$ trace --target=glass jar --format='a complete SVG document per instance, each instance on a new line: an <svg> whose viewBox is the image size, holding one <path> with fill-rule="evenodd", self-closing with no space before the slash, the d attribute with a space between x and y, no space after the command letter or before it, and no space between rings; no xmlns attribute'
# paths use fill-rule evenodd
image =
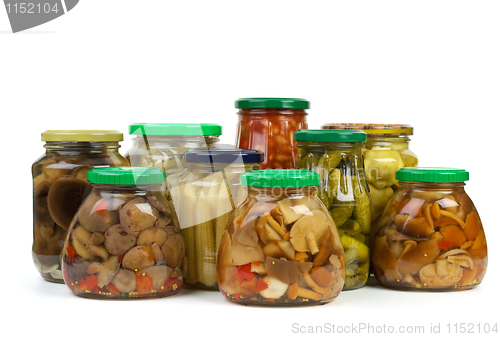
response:
<svg viewBox="0 0 500 337"><path fill-rule="evenodd" d="M239 182L239 176L244 172L258 169L259 165L263 158L263 154L259 151L232 149L213 149L209 150L192 150L185 153L184 159L187 164L187 170L179 175L171 175L167 180L177 210L182 231L186 244L187 265L186 284L199 288L210 289L217 289L215 263L220 241L229 219L235 207L244 197L244 191Z"/></svg>
<svg viewBox="0 0 500 337"><path fill-rule="evenodd" d="M62 260L64 280L68 287L77 295L83 297L105 299L121 299L163 297L175 294L180 291L183 283L183 270L185 266L185 248L180 229L173 220L172 211L164 198L165 176L163 171L150 168L125 167L121 168L96 168L88 172L88 180L94 188L75 216L69 230L62 254Z"/></svg>
<svg viewBox="0 0 500 337"><path fill-rule="evenodd" d="M186 164L183 160L183 153L189 150L200 148L209 148L219 142L219 138L222 133L222 127L216 124L192 123L137 123L129 126L129 133L135 137L132 140L132 147L126 155L132 166L143 167L152 167L165 171L167 179L171 174L178 173L186 168ZM166 194L167 201L172 205L172 199L167 185Z"/></svg>
<svg viewBox="0 0 500 337"><path fill-rule="evenodd" d="M44 146L46 150L45 154L32 165L33 189L33 238L32 255L35 266L45 280L58 283L63 283L59 257L71 220L81 204L90 191L90 186L87 182L87 172L94 167L107 166L129 166L128 161L119 154L119 141L123 141L123 134L116 131L90 130L51 130L42 133L41 140L46 142Z"/></svg>
<svg viewBox="0 0 500 337"><path fill-rule="evenodd" d="M306 118L307 114L305 110L309 108L309 102L303 99L291 98L246 98L235 101L235 107L239 109L238 114L238 124L237 131L236 146L241 149L251 149L258 150L264 153L264 161L260 164L260 169L286 169L295 168L295 159L297 151L296 144L293 137L294 132L300 129L307 129L307 123Z"/></svg>
<svg viewBox="0 0 500 337"><path fill-rule="evenodd" d="M350 131L342 130L300 130L295 133L295 139L298 143L297 167L317 172L320 176L320 187L318 193L319 197L330 213L338 230L345 253L346 265L346 275L344 290L356 289L365 285L369 275L369 243L371 223L370 212L370 199L367 188L362 156L363 143L367 137L363 131L354 130Z"/></svg>
<svg viewBox="0 0 500 337"><path fill-rule="evenodd" d="M318 174L310 171L288 169L290 170L264 170L248 172L241 176L242 185L248 186L248 196L237 208L230 219L223 234L217 260L217 280L221 293L231 301L243 304L270 306L296 306L328 303L339 294L344 283L345 273L345 260L341 242L331 216L317 196Z"/></svg>
<svg viewBox="0 0 500 337"><path fill-rule="evenodd" d="M363 130L367 135L367 139L363 150L364 158L364 163L371 200L371 217L374 227L388 202L391 197L397 189L398 183L395 177L395 172L399 169L405 167L416 167L418 164L418 157L409 149L410 135L413 135L413 127L405 124L325 124L322 129Z"/></svg>
<svg viewBox="0 0 500 337"><path fill-rule="evenodd" d="M487 266L487 249L485 233L480 218L474 205L464 189L464 181L468 180L469 174L465 170L442 168L405 168L397 171L396 177L399 181L399 189L390 200L381 217L378 230L374 240L372 256L373 271L378 281L384 286L396 289L414 289L436 291L471 289L478 285L483 279Z"/></svg>

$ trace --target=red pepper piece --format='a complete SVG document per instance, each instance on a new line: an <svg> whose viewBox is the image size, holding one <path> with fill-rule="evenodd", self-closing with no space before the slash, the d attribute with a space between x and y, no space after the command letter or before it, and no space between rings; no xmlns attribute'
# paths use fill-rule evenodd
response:
<svg viewBox="0 0 500 337"><path fill-rule="evenodd" d="M176 278L174 278L167 280L165 283L165 289L168 291L179 291L183 284L181 280Z"/></svg>
<svg viewBox="0 0 500 337"><path fill-rule="evenodd" d="M98 281L95 275L91 275L87 277L86 276L85 280L87 288L87 290L91 290L95 287L97 287Z"/></svg>
<svg viewBox="0 0 500 337"><path fill-rule="evenodd" d="M268 288L268 284L264 281L263 282L262 278L259 278L257 283L256 292L256 293L260 293L259 292Z"/></svg>
<svg viewBox="0 0 500 337"><path fill-rule="evenodd" d="M120 292L114 285L110 284L109 284L105 286L105 289L111 293L112 295L116 296L120 294Z"/></svg>
<svg viewBox="0 0 500 337"><path fill-rule="evenodd" d="M152 289L153 283L152 278L147 276L136 276L136 285L138 293L141 294L150 293Z"/></svg>
<svg viewBox="0 0 500 337"><path fill-rule="evenodd" d="M68 246L66 250L68 255L71 259L75 259L76 255L76 251L72 246Z"/></svg>
<svg viewBox="0 0 500 337"><path fill-rule="evenodd" d="M253 279L255 273L253 272L251 272L251 264L245 264L247 265L242 265L237 267L237 268L244 279L249 281Z"/></svg>
<svg viewBox="0 0 500 337"><path fill-rule="evenodd" d="M451 243L452 242L442 241L438 243L439 247L443 250L448 251L451 245Z"/></svg>

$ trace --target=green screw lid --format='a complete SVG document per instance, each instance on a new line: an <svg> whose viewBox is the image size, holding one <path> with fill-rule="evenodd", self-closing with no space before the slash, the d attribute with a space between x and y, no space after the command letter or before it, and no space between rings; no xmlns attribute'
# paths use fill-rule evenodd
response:
<svg viewBox="0 0 500 337"><path fill-rule="evenodd" d="M129 134L152 136L220 136L222 133L222 128L219 124L201 123L134 123L129 126Z"/></svg>
<svg viewBox="0 0 500 337"><path fill-rule="evenodd" d="M314 130L308 129L306 130L299 130L294 133L294 137L295 141L310 142L366 142L367 136L365 132L358 130Z"/></svg>
<svg viewBox="0 0 500 337"><path fill-rule="evenodd" d="M239 109L309 109L310 105L310 102L304 99L298 98L242 98L235 101L235 107Z"/></svg>
<svg viewBox="0 0 500 337"><path fill-rule="evenodd" d="M451 168L427 167L416 167L412 168L403 168L396 171L396 179L401 181L414 182L446 183L450 183L463 182L469 180L469 172L463 169Z"/></svg>
<svg viewBox="0 0 500 337"><path fill-rule="evenodd" d="M255 170L246 172L240 176L241 184L245 186L260 187L296 187L315 186L319 185L320 176L315 172L307 170L285 169L274 169L270 170Z"/></svg>
<svg viewBox="0 0 500 337"><path fill-rule="evenodd" d="M95 168L89 171L87 175L87 180L92 183L99 184L126 185L140 185L159 184L165 182L165 173L162 171L157 169L145 167L98 167L100 168Z"/></svg>

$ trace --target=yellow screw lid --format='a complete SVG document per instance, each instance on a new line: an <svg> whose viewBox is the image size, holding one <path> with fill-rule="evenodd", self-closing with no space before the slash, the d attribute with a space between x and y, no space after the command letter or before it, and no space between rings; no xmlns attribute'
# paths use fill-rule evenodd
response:
<svg viewBox="0 0 500 337"><path fill-rule="evenodd" d="M41 134L41 140L48 142L116 142L123 141L123 134L118 131L112 130L47 130Z"/></svg>

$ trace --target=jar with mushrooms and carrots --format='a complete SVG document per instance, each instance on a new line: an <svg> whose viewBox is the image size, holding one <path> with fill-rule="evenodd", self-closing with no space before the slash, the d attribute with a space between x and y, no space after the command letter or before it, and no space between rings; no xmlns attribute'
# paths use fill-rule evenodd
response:
<svg viewBox="0 0 500 337"><path fill-rule="evenodd" d="M62 254L62 260L64 280L68 287L77 295L82 297L106 299L110 298L119 299L161 297L176 294L182 288L185 265L185 248L178 224L164 196L165 186L165 173L157 169L138 167L120 167L118 168L97 168L88 172L88 180L94 188L75 216L69 230Z"/></svg>
<svg viewBox="0 0 500 337"><path fill-rule="evenodd" d="M241 149L251 149L258 150L264 153L264 161L260 164L260 169L288 169L295 168L295 161L297 150L296 143L293 137L294 132L300 129L307 129L306 112L310 105L308 100L293 98L242 98L235 101L235 107L239 109L238 114L239 119L237 133L236 146Z"/></svg>
<svg viewBox="0 0 500 337"><path fill-rule="evenodd" d="M45 143L46 153L32 165L33 189L33 239L32 254L35 266L45 280L58 283L64 283L60 263L60 254L72 218L91 189L90 185L87 181L87 172L95 167L108 166L129 166L128 161L118 153L119 142L123 140L123 134L117 131L97 130L51 130L42 133L41 138Z"/></svg>
<svg viewBox="0 0 500 337"><path fill-rule="evenodd" d="M380 216L388 202L398 187L398 183L395 174L398 169L406 167L416 167L418 164L418 157L409 149L410 141L409 136L413 135L413 127L406 124L362 124L350 123L346 124L341 123L337 124L327 124L323 125L322 129L347 130L362 130L368 135L363 149L364 163L371 201L371 221L374 228Z"/></svg>
<svg viewBox="0 0 500 337"><path fill-rule="evenodd" d="M470 289L480 284L486 272L488 256L485 233L476 208L464 189L464 183L469 177L468 172L460 169L442 168L404 168L397 171L396 178L399 182L399 188L389 202L382 215L374 240L372 252L372 263L375 276L381 284L390 288L436 291L444 291Z"/></svg>
<svg viewBox="0 0 500 337"><path fill-rule="evenodd" d="M330 213L339 232L344 250L346 263L346 275L344 290L351 290L359 288L366 284L369 274L369 243L371 223L370 214L370 200L364 171L362 150L366 135L363 131L355 130L300 130L295 133L295 139L298 143L299 152L297 158L298 168L307 169L318 173L320 177L318 196Z"/></svg>
<svg viewBox="0 0 500 337"><path fill-rule="evenodd" d="M248 195L231 216L221 240L217 261L217 280L220 291L228 299L236 303L269 306L296 306L328 303L341 292L345 277L345 261L343 248L337 230L329 213L317 195L317 187L319 183L319 174L310 171L290 169L286 170L259 170L245 173L241 177L241 183L248 187Z"/></svg>
<svg viewBox="0 0 500 337"><path fill-rule="evenodd" d="M186 244L187 270L185 281L188 286L206 289L217 289L216 274L216 258L221 238L230 217L235 208L245 197L245 191L240 182L240 175L248 171L257 170L264 156L260 151L229 148L219 145L217 149L192 150L185 153L184 160L187 165L187 170L179 175L170 175L167 180L179 217L179 221Z"/></svg>

